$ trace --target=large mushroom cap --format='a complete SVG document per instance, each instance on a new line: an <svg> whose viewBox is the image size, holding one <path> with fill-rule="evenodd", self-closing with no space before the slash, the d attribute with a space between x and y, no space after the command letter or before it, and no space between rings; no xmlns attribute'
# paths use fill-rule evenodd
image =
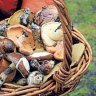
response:
<svg viewBox="0 0 96 96"><path fill-rule="evenodd" d="M19 51L25 55L28 55L33 53L33 49L35 48L34 39L33 38L32 31L26 27L25 27L21 25L16 25L9 27L9 28L7 32L7 37L13 41L19 49Z"/></svg>
<svg viewBox="0 0 96 96"><path fill-rule="evenodd" d="M0 53L7 53L14 52L14 51L16 47L13 41L5 37L0 37Z"/></svg>
<svg viewBox="0 0 96 96"><path fill-rule="evenodd" d="M41 25L48 22L53 21L58 21L56 20L60 17L59 16L58 12L55 6L54 5L50 5L46 7L41 8L43 9L39 11L35 14L34 22L38 25Z"/></svg>
<svg viewBox="0 0 96 96"><path fill-rule="evenodd" d="M6 57L5 58L9 61L15 63L13 64L17 64L19 61L21 57L22 59L23 55L19 53L14 53L16 52L12 53L6 54Z"/></svg>

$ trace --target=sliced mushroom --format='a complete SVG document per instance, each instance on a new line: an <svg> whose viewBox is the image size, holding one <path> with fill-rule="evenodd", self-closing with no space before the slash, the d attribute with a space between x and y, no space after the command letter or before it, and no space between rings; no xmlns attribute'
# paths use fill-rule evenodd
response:
<svg viewBox="0 0 96 96"><path fill-rule="evenodd" d="M25 27L21 25L15 25L11 27L10 26L7 32L7 37L13 41L19 49L20 53L24 54L25 55L29 55L33 53L33 49L35 48L34 37L33 39L32 31L26 27Z"/></svg>
<svg viewBox="0 0 96 96"><path fill-rule="evenodd" d="M11 53L6 55L6 59L15 64L16 66L16 68L22 75L24 77L28 76L30 69L29 62L27 60L22 54L18 53Z"/></svg>
<svg viewBox="0 0 96 96"><path fill-rule="evenodd" d="M36 59L40 60L44 60L47 59L45 60L52 59L53 58L53 54L50 53L46 51L44 52L38 52L34 53L26 58L29 60L33 60Z"/></svg>

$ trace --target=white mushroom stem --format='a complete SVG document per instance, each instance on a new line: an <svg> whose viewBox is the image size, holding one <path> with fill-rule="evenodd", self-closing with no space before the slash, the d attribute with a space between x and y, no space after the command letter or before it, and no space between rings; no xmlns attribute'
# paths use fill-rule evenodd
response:
<svg viewBox="0 0 96 96"><path fill-rule="evenodd" d="M13 62L12 65L11 63L7 69L5 69L5 71L0 74L0 88L5 82L5 81L9 74L13 72L16 68L15 64Z"/></svg>

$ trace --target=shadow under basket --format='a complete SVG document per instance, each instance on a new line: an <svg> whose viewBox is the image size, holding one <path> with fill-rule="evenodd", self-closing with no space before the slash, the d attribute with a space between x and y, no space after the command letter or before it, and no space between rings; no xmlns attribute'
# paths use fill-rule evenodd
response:
<svg viewBox="0 0 96 96"><path fill-rule="evenodd" d="M64 63L58 71L59 72L54 72L56 73L51 76L53 77L49 79L44 83L40 85L34 85L18 86L14 84L8 83L4 83L4 84L1 89L0 92L1 93L0 96L60 96L58 95L64 96L68 93L75 89L81 78L87 70L88 67L91 61L92 57L92 51L90 46L82 34L75 28L71 29L71 25L69 15L67 9L63 0L54 0L54 3L58 10L62 25L62 26L64 33ZM84 44L85 45L85 49L81 57L77 63L75 67L69 68L71 67L67 67L71 64L72 60L72 45L74 40L75 40Z"/></svg>

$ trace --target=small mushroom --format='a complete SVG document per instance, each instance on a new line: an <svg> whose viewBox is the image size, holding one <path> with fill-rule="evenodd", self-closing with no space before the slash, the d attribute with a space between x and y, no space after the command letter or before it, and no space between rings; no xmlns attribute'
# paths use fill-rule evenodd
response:
<svg viewBox="0 0 96 96"><path fill-rule="evenodd" d="M16 69L21 73L23 77L27 77L30 71L30 68L28 60L24 57L22 57L19 61L16 66Z"/></svg>
<svg viewBox="0 0 96 96"><path fill-rule="evenodd" d="M50 53L46 51L42 52L36 52L26 58L29 60L35 60L33 59L43 60L48 59L46 60L51 59L53 58L53 54Z"/></svg>
<svg viewBox="0 0 96 96"><path fill-rule="evenodd" d="M26 27L25 27L21 25L16 25L9 27L9 28L7 32L7 37L12 40L15 44L18 49L19 47L19 52L25 55L29 55L33 53L33 49L35 48L34 37L33 39L32 31Z"/></svg>
<svg viewBox="0 0 96 96"><path fill-rule="evenodd" d="M10 64L7 60L3 59L1 60L0 61L0 74L6 70ZM14 79L16 72L16 70L14 70L11 74L10 73L5 81L6 82L10 82Z"/></svg>
<svg viewBox="0 0 96 96"><path fill-rule="evenodd" d="M41 61L41 65L37 60L33 60L32 62L31 60L31 66L34 68L38 69L38 72L39 70L42 74L47 75L48 75L53 68L55 64L56 63L52 60L47 60Z"/></svg>
<svg viewBox="0 0 96 96"><path fill-rule="evenodd" d="M16 68L22 75L24 77L28 76L30 69L29 62L27 60L22 54L18 53L9 53L11 54L7 54L6 57L7 60L14 63L16 66Z"/></svg>
<svg viewBox="0 0 96 96"><path fill-rule="evenodd" d="M0 36L6 36L6 33L8 26L9 25L7 20L4 20L3 23L0 24Z"/></svg>
<svg viewBox="0 0 96 96"><path fill-rule="evenodd" d="M15 69L16 68L14 63L13 63L9 65L8 68L3 71L0 75L0 87L4 84L9 74L11 74Z"/></svg>
<svg viewBox="0 0 96 96"><path fill-rule="evenodd" d="M58 60L63 60L64 58L64 45L62 40L60 41L58 41L56 46L54 47L55 46L50 47L46 47L46 50L51 53L54 53L54 58Z"/></svg>
<svg viewBox="0 0 96 96"><path fill-rule="evenodd" d="M59 14L55 6L54 5L50 5L48 6L42 7L42 10L41 10L36 13L33 21L36 23L34 24L40 25L40 26L45 23L52 21L57 21L58 17L59 18ZM59 19L59 20L60 20L61 19Z"/></svg>
<svg viewBox="0 0 96 96"><path fill-rule="evenodd" d="M24 11L24 13L20 15L20 24L25 26L29 26L28 25L30 21L30 15L31 13L29 8L25 8Z"/></svg>
<svg viewBox="0 0 96 96"><path fill-rule="evenodd" d="M16 47L13 41L5 37L0 37L0 52L1 54L14 52L14 51L16 48Z"/></svg>
<svg viewBox="0 0 96 96"><path fill-rule="evenodd" d="M43 81L43 79L44 75L43 75L38 71L33 71L35 72L31 72L28 77L27 80L27 84L30 85L32 84L35 85L41 84Z"/></svg>

